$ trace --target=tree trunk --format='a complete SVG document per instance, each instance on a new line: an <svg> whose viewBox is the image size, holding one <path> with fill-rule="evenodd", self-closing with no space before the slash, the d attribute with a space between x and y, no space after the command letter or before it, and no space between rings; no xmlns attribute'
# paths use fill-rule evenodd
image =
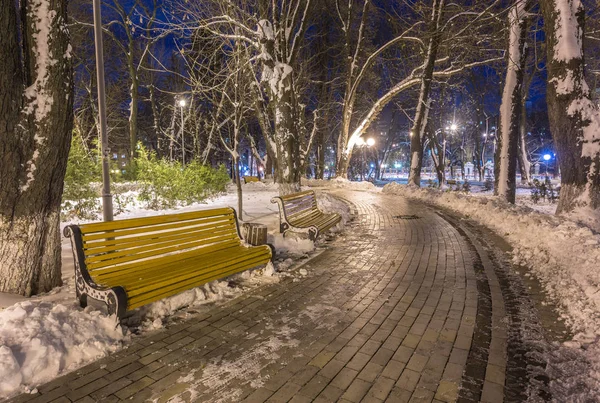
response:
<svg viewBox="0 0 600 403"><path fill-rule="evenodd" d="M566 0L562 2L555 0L541 0L541 5L545 25L548 62L547 67L548 75L547 98L550 127L559 159L561 174L561 190L556 214L570 213L576 210L590 208L596 210L600 207L600 113L591 100L588 86L585 81L584 75L583 32L585 13L583 5L578 0Z"/></svg>
<svg viewBox="0 0 600 403"><path fill-rule="evenodd" d="M275 165L276 175L275 179L279 185L280 194L296 193L300 189L301 161L299 130L295 123L294 109L296 105L293 89L293 67L283 62L274 60L272 56L275 55L275 37L266 34L261 40L263 58L261 58L262 68L262 76L261 80L269 96L270 103L273 107L274 119L274 151L276 163ZM273 33L272 26L267 20L262 20L261 33Z"/></svg>
<svg viewBox="0 0 600 403"><path fill-rule="evenodd" d="M28 296L47 291L61 284L61 263L59 221L62 191L73 121L73 96L71 58L67 29L66 0L43 0L20 3L24 10L16 10L17 2L10 0L0 0L0 91L0 225L0 291ZM17 24L17 15L23 16L22 25Z"/></svg>
<svg viewBox="0 0 600 403"><path fill-rule="evenodd" d="M521 183L526 184L531 181L530 174L531 164L528 158L526 139L526 108L524 100L523 100L522 104L520 126L519 153L519 165L521 176Z"/></svg>
<svg viewBox="0 0 600 403"><path fill-rule="evenodd" d="M510 10L508 18L509 33L507 58L508 64L500 114L500 144L498 188L498 195L510 203L515 203L516 187L516 171L521 114L523 74L525 62L525 53L524 49L527 32L525 2L519 0Z"/></svg>
<svg viewBox="0 0 600 403"><path fill-rule="evenodd" d="M413 186L420 187L421 174L423 154L423 148L421 142L426 128L430 99L430 92L438 49L441 39L440 22L445 0L434 0L433 5L433 12L432 19L429 31L430 37L426 59L424 64L423 75L421 79L421 88L413 126L411 130L412 135L410 152L411 162L408 183L409 186Z"/></svg>
<svg viewBox="0 0 600 403"><path fill-rule="evenodd" d="M130 38L129 45L129 50L130 52L128 56L129 72L131 81L130 92L130 99L129 132L129 148L130 146L129 154L130 162L133 162L136 156L138 122L138 100L139 86L137 74L133 58L133 40Z"/></svg>
<svg viewBox="0 0 600 403"><path fill-rule="evenodd" d="M240 161L239 156L235 155L233 159L234 159L235 172L234 173L234 179L236 186L237 195L238 201L238 219L243 222L243 198L241 181L240 174Z"/></svg>

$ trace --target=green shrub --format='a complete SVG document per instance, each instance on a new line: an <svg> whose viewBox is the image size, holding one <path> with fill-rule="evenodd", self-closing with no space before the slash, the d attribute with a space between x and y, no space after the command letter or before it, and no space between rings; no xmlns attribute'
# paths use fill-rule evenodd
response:
<svg viewBox="0 0 600 403"><path fill-rule="evenodd" d="M64 189L62 198L63 202L63 218L67 219L74 216L85 219L95 219L100 206L97 188L94 184L99 182L100 178L99 164L94 160L93 156L84 146L81 137L75 132L72 139L71 145L64 182Z"/></svg>
<svg viewBox="0 0 600 403"><path fill-rule="evenodd" d="M157 209L171 208L180 203L189 204L202 201L211 196L224 191L226 186L230 180L224 165L216 169L202 165L195 161L188 164L184 169L179 162L171 162L157 158L156 154L140 147L136 161L137 177L140 188L139 198L146 203L148 208Z"/></svg>

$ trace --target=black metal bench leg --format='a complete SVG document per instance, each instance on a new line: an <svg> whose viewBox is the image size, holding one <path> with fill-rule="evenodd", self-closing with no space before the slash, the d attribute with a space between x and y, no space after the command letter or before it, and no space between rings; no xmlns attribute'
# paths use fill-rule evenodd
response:
<svg viewBox="0 0 600 403"><path fill-rule="evenodd" d="M87 306L87 296L86 294L77 292L77 296L81 308L86 308Z"/></svg>

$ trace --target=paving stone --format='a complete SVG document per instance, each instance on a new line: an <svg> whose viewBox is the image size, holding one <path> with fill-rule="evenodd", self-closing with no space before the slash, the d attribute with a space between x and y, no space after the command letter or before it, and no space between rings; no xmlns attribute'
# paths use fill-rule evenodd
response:
<svg viewBox="0 0 600 403"><path fill-rule="evenodd" d="M319 368L323 368L336 354L335 352L327 351L322 351L309 362L309 365L315 366Z"/></svg>
<svg viewBox="0 0 600 403"><path fill-rule="evenodd" d="M297 392L300 390L301 386L291 382L288 382L276 391L268 400L269 403L275 403L286 402L293 398L293 397L297 396Z"/></svg>
<svg viewBox="0 0 600 403"><path fill-rule="evenodd" d="M414 350L408 347L404 346L400 346L396 351L392 359L398 361L405 363L408 363L414 352Z"/></svg>
<svg viewBox="0 0 600 403"><path fill-rule="evenodd" d="M359 371L368 363L372 356L369 354L358 352L350 361L346 366L349 368Z"/></svg>
<svg viewBox="0 0 600 403"><path fill-rule="evenodd" d="M331 379L335 378L345 365L345 363L334 359L329 362L322 370L318 372L319 374L320 375L325 377L329 379Z"/></svg>
<svg viewBox="0 0 600 403"><path fill-rule="evenodd" d="M493 403L502 401L504 397L504 389L503 385L500 385L489 381L485 381L483 387L481 398L481 402L486 403Z"/></svg>
<svg viewBox="0 0 600 403"><path fill-rule="evenodd" d="M374 383L372 387L369 391L368 394L373 397L380 400L385 400L395 385L395 380L383 377L379 377Z"/></svg>
<svg viewBox="0 0 600 403"><path fill-rule="evenodd" d="M352 382L341 397L341 398L351 402L360 402L367 393L372 386L373 385L369 382L356 378Z"/></svg>
<svg viewBox="0 0 600 403"><path fill-rule="evenodd" d="M330 380L320 375L316 375L297 392L306 397L313 399L320 394L322 390L326 387Z"/></svg>
<svg viewBox="0 0 600 403"><path fill-rule="evenodd" d="M409 369L405 369L398 380L396 385L403 389L410 391L414 390L418 382L420 377L420 373Z"/></svg>
<svg viewBox="0 0 600 403"><path fill-rule="evenodd" d="M416 372L422 372L429 359L429 357L414 353L411 357L409 361L406 366L406 368Z"/></svg>
<svg viewBox="0 0 600 403"><path fill-rule="evenodd" d="M133 382L129 379L125 378L121 378L112 381L107 385L91 393L90 396L94 398L96 402L97 401L101 401L111 395L127 386Z"/></svg>
<svg viewBox="0 0 600 403"><path fill-rule="evenodd" d="M344 390L351 384L353 379L358 375L358 371L348 368L342 368L335 378L331 381L331 385Z"/></svg>
<svg viewBox="0 0 600 403"><path fill-rule="evenodd" d="M383 366L375 363L373 362L369 362L359 374L358 376L359 378L372 383L383 370Z"/></svg>
<svg viewBox="0 0 600 403"><path fill-rule="evenodd" d="M249 396L242 401L245 403L262 403L266 401L273 395L273 391L264 388L260 388L255 391Z"/></svg>
<svg viewBox="0 0 600 403"><path fill-rule="evenodd" d="M121 399L126 399L132 396L141 390L155 382L154 380L148 377L144 377L136 381L115 393L115 395Z"/></svg>

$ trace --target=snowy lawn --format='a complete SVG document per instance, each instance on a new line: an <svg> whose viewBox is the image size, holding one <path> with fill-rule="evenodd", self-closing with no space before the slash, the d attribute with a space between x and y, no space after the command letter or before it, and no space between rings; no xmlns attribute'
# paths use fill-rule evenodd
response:
<svg viewBox="0 0 600 403"><path fill-rule="evenodd" d="M73 262L69 240L64 238L62 245L63 269L63 285L44 295L28 298L0 293L0 399L24 392L35 393L37 386L127 346L133 338L164 326L176 311L186 307L193 307L198 311L198 306L231 299L250 289L263 285L278 282L282 276L300 277L306 275L306 270L290 271L296 266L324 249L318 245L326 236L322 236L316 245L311 240L292 237L283 238L278 232L278 209L276 204L271 204L270 199L277 194L277 186L260 183L248 183L243 186L243 218L245 222L255 222L266 224L269 229L268 241L278 249L275 264L238 274L222 281L216 281L140 308L124 319L122 325L116 326L115 318L107 316L105 306L93 303L85 309L80 308L75 297ZM237 197L234 187L230 187L227 193L204 203L187 206L176 210L160 211L146 210L131 196L125 211L115 219L156 215L229 206L237 208ZM344 203L322 192L317 192L319 207L325 211L336 211L342 215L342 220L331 232L341 231L350 217L349 209ZM62 223L63 227L78 220Z"/></svg>

